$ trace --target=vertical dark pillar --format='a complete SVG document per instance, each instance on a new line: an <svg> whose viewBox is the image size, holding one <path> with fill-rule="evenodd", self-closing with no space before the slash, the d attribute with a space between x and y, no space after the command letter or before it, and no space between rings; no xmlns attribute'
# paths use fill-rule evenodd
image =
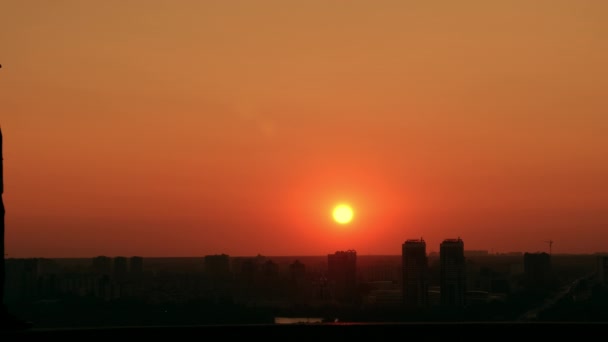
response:
<svg viewBox="0 0 608 342"><path fill-rule="evenodd" d="M1 259L0 266L0 300L3 307L4 305L4 300L5 278L5 209L2 198L3 192L3 164L2 141L3 139L1 129L0 130L0 212L1 216L0 221L0 255Z"/></svg>

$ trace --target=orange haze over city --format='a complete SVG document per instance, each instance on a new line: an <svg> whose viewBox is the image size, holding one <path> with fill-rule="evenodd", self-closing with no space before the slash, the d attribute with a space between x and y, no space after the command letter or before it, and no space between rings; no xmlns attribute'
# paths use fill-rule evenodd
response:
<svg viewBox="0 0 608 342"><path fill-rule="evenodd" d="M7 257L90 257L98 255L191 256L225 253L231 255L322 255L353 248L360 254L400 254L404 240L423 237L432 253L445 238L462 238L467 250L548 252L548 240L554 241L552 253L592 253L608 249L608 2L602 0L396 1L153 1L33 1L7 0L0 7L0 121L3 137ZM352 221L341 225L331 216L335 205L347 202L353 209Z"/></svg>

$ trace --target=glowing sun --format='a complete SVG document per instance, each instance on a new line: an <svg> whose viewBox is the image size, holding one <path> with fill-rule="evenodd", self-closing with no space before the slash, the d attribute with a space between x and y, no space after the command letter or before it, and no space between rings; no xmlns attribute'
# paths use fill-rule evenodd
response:
<svg viewBox="0 0 608 342"><path fill-rule="evenodd" d="M352 221L354 213L352 208L349 205L345 204L338 204L333 210L333 217L336 222L340 224L346 224Z"/></svg>

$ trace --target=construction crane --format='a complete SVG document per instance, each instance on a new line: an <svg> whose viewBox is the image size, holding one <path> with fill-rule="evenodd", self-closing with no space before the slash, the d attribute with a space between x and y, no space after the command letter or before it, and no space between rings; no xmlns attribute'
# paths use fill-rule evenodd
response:
<svg viewBox="0 0 608 342"><path fill-rule="evenodd" d="M552 245L554 241L552 240L547 240L549 241L544 241L544 242L549 244L549 253L551 256L552 252Z"/></svg>

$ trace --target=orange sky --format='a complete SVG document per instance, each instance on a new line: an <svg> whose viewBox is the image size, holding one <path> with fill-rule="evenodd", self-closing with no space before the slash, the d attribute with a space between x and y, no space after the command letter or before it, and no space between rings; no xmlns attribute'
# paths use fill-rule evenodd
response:
<svg viewBox="0 0 608 342"><path fill-rule="evenodd" d="M86 257L98 255L195 256L218 253L234 255L321 255L354 248L361 254L399 254L404 239L424 237L430 251L437 250L442 239L461 236L467 249L486 249L496 252L549 250L545 240L554 239L553 252L592 252L608 250L608 20L608 2L603 0L351 1L158 1L154 0L40 1L4 0L0 9L0 118L4 139L6 227L6 250L9 257ZM331 207L339 201L349 201L357 212L349 228L331 222Z"/></svg>

